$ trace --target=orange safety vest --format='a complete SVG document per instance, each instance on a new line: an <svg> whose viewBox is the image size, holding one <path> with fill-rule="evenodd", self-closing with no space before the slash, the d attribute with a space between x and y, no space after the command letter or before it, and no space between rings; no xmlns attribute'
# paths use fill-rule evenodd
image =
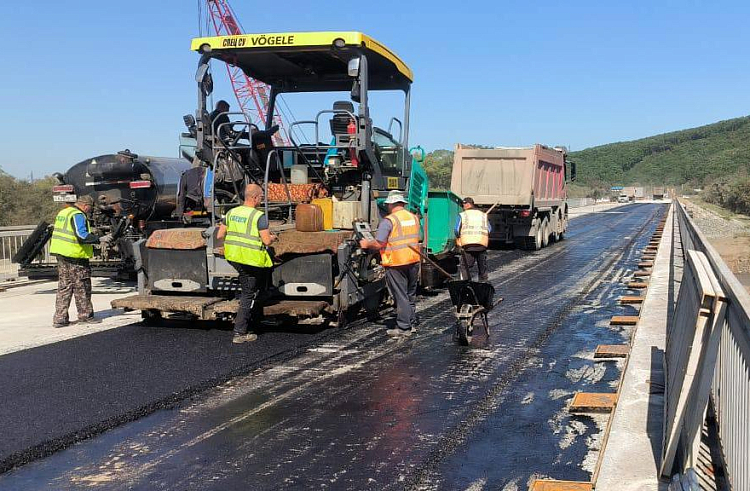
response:
<svg viewBox="0 0 750 491"><path fill-rule="evenodd" d="M482 245L488 248L489 242L489 231L487 214L477 209L469 209L460 214L461 218L460 243L461 246L474 245Z"/></svg>
<svg viewBox="0 0 750 491"><path fill-rule="evenodd" d="M402 209L393 213L385 218L391 221L393 227L388 239L386 246L381 252L381 265L389 267L408 265L420 262L420 255L408 246L419 247L419 220L417 216L406 210Z"/></svg>

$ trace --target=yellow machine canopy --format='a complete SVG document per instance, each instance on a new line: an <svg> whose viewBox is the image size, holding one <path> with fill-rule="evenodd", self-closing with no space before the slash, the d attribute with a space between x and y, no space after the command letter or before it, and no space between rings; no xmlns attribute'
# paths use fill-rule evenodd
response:
<svg viewBox="0 0 750 491"><path fill-rule="evenodd" d="M413 78L412 71L395 53L371 37L359 32L298 32L294 33L269 33L197 38L192 40L191 49L203 53L209 53L211 57L239 67L249 76L274 87L281 92L349 91L353 82L347 71L347 65L350 59L363 54L367 57L369 90L408 90Z"/></svg>

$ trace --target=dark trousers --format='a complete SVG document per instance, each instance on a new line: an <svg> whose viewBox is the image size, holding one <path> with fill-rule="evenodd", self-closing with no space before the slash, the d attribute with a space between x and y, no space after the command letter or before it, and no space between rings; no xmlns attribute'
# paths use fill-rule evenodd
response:
<svg viewBox="0 0 750 491"><path fill-rule="evenodd" d="M70 321L68 312L72 297L75 298L76 307L78 312L78 320L84 320L93 317L93 307L91 299L92 290L91 281L91 270L88 260L69 260L58 254L57 258L58 270L58 283L55 312L52 323L59 324L66 324Z"/></svg>
<svg viewBox="0 0 750 491"><path fill-rule="evenodd" d="M261 294L265 289L270 268L260 268L233 262L229 263L239 272L239 281L241 289L239 300L239 307L236 315L234 329L234 334L245 334L253 330L249 328L254 324L257 326L261 321L263 310Z"/></svg>
<svg viewBox="0 0 750 491"><path fill-rule="evenodd" d="M479 281L488 281L487 260L487 255L486 248L477 248L472 250L464 250L463 258L466 264L466 269L471 277L471 270L476 262L479 275Z"/></svg>
<svg viewBox="0 0 750 491"><path fill-rule="evenodd" d="M410 265L389 267L385 267L387 286L396 306L397 318L397 328L404 330L409 330L416 321L416 298L419 267L419 263Z"/></svg>

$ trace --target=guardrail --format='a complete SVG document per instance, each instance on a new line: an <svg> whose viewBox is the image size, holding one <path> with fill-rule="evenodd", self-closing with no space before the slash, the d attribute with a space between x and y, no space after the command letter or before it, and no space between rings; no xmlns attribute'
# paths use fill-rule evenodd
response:
<svg viewBox="0 0 750 491"><path fill-rule="evenodd" d="M596 204L596 200L592 198L568 198L568 208L575 208L592 205Z"/></svg>
<svg viewBox="0 0 750 491"><path fill-rule="evenodd" d="M18 265L11 262L11 259L36 227L35 225L25 225L23 226L16 226L0 227L0 282L14 280L18 278ZM50 262L49 244L47 244L41 256L43 261Z"/></svg>
<svg viewBox="0 0 750 491"><path fill-rule="evenodd" d="M695 224L679 202L675 207L679 230L686 261L680 296L688 283L700 286L686 294L693 297L693 302L678 299L678 310L668 333L666 358L668 367L667 394L667 410L665 416L665 458L674 458L674 468L667 459L662 464L662 475L675 470L681 472L692 466L696 434L700 436L700 428L695 428L695 424L702 424L706 404L709 395L715 411L718 438L727 478L732 489L741 490L750 489L750 296L719 255ZM696 307L692 323L679 321L688 319L688 314L679 310ZM675 331L679 323L685 330Z"/></svg>

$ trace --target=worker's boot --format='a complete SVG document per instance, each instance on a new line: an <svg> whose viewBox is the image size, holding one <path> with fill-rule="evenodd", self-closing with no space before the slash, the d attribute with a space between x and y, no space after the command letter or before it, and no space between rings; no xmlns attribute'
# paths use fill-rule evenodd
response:
<svg viewBox="0 0 750 491"><path fill-rule="evenodd" d="M79 319L78 324L97 324L103 322L101 321L103 320L95 318L92 314L92 316L81 319Z"/></svg>
<svg viewBox="0 0 750 491"><path fill-rule="evenodd" d="M250 332L246 334L234 334L232 341L233 344L241 344L256 341L258 338L257 334Z"/></svg>
<svg viewBox="0 0 750 491"><path fill-rule="evenodd" d="M53 322L52 328L62 328L70 325L70 323L66 321L67 322Z"/></svg>

